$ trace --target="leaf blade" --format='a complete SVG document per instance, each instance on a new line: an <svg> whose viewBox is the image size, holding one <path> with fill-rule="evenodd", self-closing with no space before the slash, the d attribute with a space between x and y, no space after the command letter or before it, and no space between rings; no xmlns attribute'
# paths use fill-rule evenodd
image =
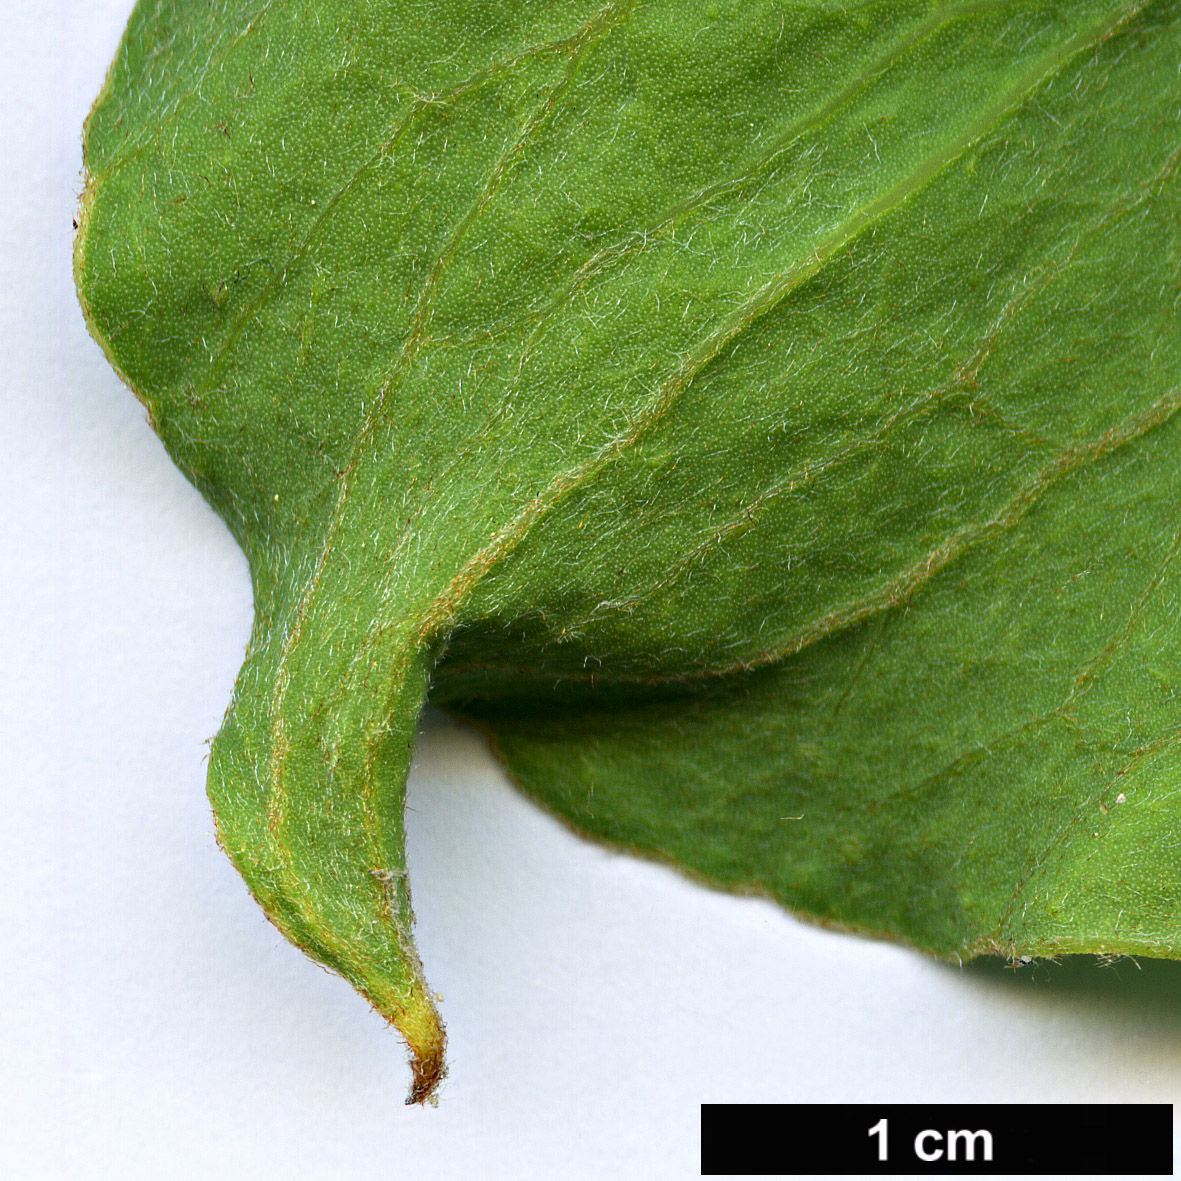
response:
<svg viewBox="0 0 1181 1181"><path fill-rule="evenodd" d="M1101 640L1153 667L1174 645L1161 609L1173 584L1176 411L1180 376L1175 3L750 4L717 13L682 3L518 6L477 19L461 0L418 22L405 4L373 2L342 13L313 3L203 14L141 3L87 130L88 185L75 259L90 328L142 398L173 457L228 522L250 558L257 618L251 649L211 765L210 791L225 845L269 914L294 941L348 978L407 1035L418 1062L414 1098L427 1098L441 1076L442 1033L410 936L401 813L413 726L425 694L485 721L529 790L595 833L671 857L730 886L757 879L789 905L844 923L894 933L946 956L990 946L1055 948L1112 947L1130 897L1146 926L1121 946L1170 950L1174 871L1159 836L1170 822L1171 673L1148 691L1136 664L1103 665ZM966 850L939 823L957 807L978 818L1004 789L1013 847ZM803 845L779 832L801 782L850 794ZM1077 837L1095 799L1124 856L1160 875L1100 869ZM990 747L1014 734L1032 763L1024 778L972 780ZM855 800L881 815L890 782L924 801L881 828L840 825ZM1016 580L1046 597L1020 637L1000 626ZM616 813L590 824L573 803L595 767ZM999 688L994 702L922 667L921 652ZM1022 906L1035 895L1038 924L996 909L1015 879ZM892 709L896 745L934 778L926 789L882 738ZM1118 770L1153 789L1106 803ZM921 725L901 710L911 680L925 686ZM1061 497L1086 486L1091 515L1072 518ZM1120 703L1145 707L1126 735L1111 723ZM1124 612L1123 631L1096 631L1093 612ZM1092 602L1099 558L1120 567ZM1103 514L1140 522L1121 544ZM668 768L701 788L683 799ZM702 751L678 750L687 725ZM1040 824L1071 837L1046 845ZM1043 891L1063 897L1052 922Z"/></svg>
<svg viewBox="0 0 1181 1181"><path fill-rule="evenodd" d="M904 940L947 959L982 954L1178 954L1181 898L1172 833L1181 745L1175 670L1178 646L1169 585L1181 559L1176 476L1163 509L1156 497L1160 466L1176 449L1181 421L1170 415L1091 466L1079 466L1013 527L1023 543L1020 563L994 537L940 573L900 604L822 639L758 673L726 677L690 695L614 699L608 680L563 707L509 700L457 703L458 712L488 729L511 774L527 791L581 832L688 869L716 885L768 894L803 916ZM1137 473L1122 517L1097 523L1086 509L1104 464ZM1089 534L1086 552L1067 540L1084 528ZM1059 549L1059 562L1047 564L1047 532ZM1172 520L1173 531L1156 533L1160 519ZM1067 634L1070 645L1040 640Z"/></svg>

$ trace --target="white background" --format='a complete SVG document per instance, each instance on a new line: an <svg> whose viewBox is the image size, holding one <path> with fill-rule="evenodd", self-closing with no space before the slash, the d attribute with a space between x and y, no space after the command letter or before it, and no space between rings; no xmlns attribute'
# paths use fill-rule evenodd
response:
<svg viewBox="0 0 1181 1181"><path fill-rule="evenodd" d="M0 805L4 809L0 863L0 1177L18 1179L191 1178L677 1178L697 1176L698 1105L703 1101L1168 1101L1181 1094L1181 970L959 972L897 948L815 930L762 902L727 897L689 884L673 872L586 845L514 792L478 737L441 718L429 719L410 784L410 856L420 947L449 1028L451 1075L434 1110L403 1107L408 1075L401 1043L347 986L306 959L266 922L215 843L203 785L208 740L220 723L248 632L251 608L245 563L225 529L178 473L83 327L70 275L71 219L80 185L80 128L131 7L127 0L7 2L0 51ZM806 1168L807 1146L787 1145L785 1169Z"/></svg>

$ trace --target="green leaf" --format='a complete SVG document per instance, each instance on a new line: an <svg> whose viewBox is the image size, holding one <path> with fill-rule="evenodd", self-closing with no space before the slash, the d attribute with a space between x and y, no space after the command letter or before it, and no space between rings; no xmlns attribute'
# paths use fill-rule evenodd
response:
<svg viewBox="0 0 1181 1181"><path fill-rule="evenodd" d="M1176 838L1181 782L1181 323L1181 5L1124 0L831 3L521 2L180 4L143 0L88 123L76 282L91 330L142 401L173 458L225 519L250 559L257 619L230 710L214 745L208 784L222 844L273 921L298 945L348 978L405 1035L414 1056L413 1100L429 1097L443 1074L443 1032L414 947L404 848L403 789L417 722L426 697L482 724L522 786L581 830L733 888L767 892L802 915L909 942L936 954L1181 953L1181 861Z"/></svg>

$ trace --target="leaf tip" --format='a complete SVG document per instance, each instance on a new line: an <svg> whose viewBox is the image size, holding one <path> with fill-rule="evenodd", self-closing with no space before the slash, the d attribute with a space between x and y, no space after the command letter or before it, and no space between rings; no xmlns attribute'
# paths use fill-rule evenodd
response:
<svg viewBox="0 0 1181 1181"><path fill-rule="evenodd" d="M411 1053L412 1082L406 1105L436 1103L438 1089L447 1073L444 1052L446 1038L443 1024L434 1005L424 991L416 989L409 1002L391 1019L407 1043Z"/></svg>

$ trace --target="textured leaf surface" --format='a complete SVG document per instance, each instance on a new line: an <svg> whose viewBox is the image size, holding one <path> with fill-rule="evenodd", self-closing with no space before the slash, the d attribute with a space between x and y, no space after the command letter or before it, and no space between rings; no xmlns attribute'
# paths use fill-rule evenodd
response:
<svg viewBox="0 0 1181 1181"><path fill-rule="evenodd" d="M524 787L579 828L733 887L766 891L801 913L909 941L934 953L1181 952L1179 565L1181 561L1181 195L1181 7L1174 3L629 3L271 3L140 3L89 123L77 279L91 329L142 400L170 452L232 528L251 561L257 620L230 712L213 748L209 785L222 843L271 918L298 944L352 981L408 1038L421 1099L441 1078L443 1034L413 945L401 806L414 729L426 696L481 722Z"/></svg>

